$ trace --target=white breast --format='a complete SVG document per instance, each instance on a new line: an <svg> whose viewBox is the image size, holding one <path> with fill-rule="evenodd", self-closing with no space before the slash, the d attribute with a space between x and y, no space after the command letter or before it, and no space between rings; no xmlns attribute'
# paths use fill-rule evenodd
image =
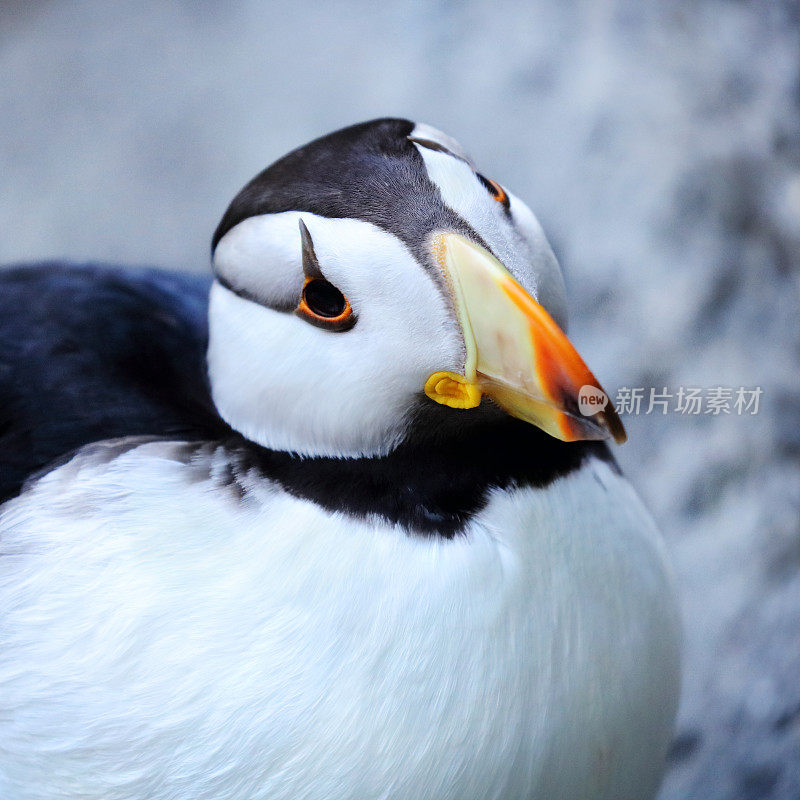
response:
<svg viewBox="0 0 800 800"><path fill-rule="evenodd" d="M224 476L224 452L187 462L186 446L151 442L137 447L96 446L43 478L0 511L0 795L6 800L143 798L179 800L372 800L649 798L655 791L676 705L678 656L676 612L657 532L626 481L597 461L544 489L496 492L463 536L450 540L420 537L383 523L330 514L252 475L245 497L209 475Z"/></svg>

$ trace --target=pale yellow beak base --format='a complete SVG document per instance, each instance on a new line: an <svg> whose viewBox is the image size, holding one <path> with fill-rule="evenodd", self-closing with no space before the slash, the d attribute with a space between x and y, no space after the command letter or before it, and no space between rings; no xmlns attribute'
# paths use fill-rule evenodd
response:
<svg viewBox="0 0 800 800"><path fill-rule="evenodd" d="M497 259L483 248L458 234L442 233L434 237L434 255L448 285L463 333L466 350L464 373L438 372L430 376L425 385L425 394L435 401L454 408L464 409L478 406L483 393L490 397L509 413L535 425L557 438L566 441L613 438L619 443L626 441L624 428L610 400L603 407L584 416L579 409L579 393L588 388L602 392L602 388L561 329L548 313L514 278Z"/></svg>

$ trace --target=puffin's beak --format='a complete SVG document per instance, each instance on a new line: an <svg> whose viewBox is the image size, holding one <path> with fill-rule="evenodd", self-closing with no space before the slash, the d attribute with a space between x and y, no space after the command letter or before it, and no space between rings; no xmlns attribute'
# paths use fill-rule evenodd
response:
<svg viewBox="0 0 800 800"><path fill-rule="evenodd" d="M534 424L556 438L566 441L613 438L620 444L626 440L625 430L615 410L600 386L564 333L544 308L528 294L499 261L483 248L458 234L440 233L434 239L435 257L447 281L463 332L466 348L464 376L449 372L436 372L426 381L425 392L432 400L457 408L469 408L479 405L482 393L488 395L510 414Z"/></svg>

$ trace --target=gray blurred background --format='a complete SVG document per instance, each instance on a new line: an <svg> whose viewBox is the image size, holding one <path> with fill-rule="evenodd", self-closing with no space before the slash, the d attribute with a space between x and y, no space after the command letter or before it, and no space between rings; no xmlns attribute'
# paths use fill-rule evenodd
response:
<svg viewBox="0 0 800 800"><path fill-rule="evenodd" d="M207 270L210 235L230 199L247 179L290 148L345 124L388 114L426 121L460 139L484 171L526 199L542 221L568 277L572 339L612 395L620 387L763 387L758 415L643 415L625 418L631 440L617 455L660 523L674 561L686 622L686 675L680 719L662 799L800 798L800 61L800 8L796 2L565 0L399 3L351 2L131 2L6 0L0 7L0 263L62 257Z"/></svg>

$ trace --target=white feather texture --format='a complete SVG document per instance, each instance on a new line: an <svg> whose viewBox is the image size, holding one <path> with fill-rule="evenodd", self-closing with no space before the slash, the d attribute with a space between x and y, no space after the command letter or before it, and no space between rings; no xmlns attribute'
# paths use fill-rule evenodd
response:
<svg viewBox="0 0 800 800"><path fill-rule="evenodd" d="M451 540L415 536L377 520L362 521L326 512L249 473L244 498L212 478L226 470L225 452L209 446L188 460L185 444L98 444L42 478L0 510L0 796L5 800L525 800L645 800L655 793L678 691L678 625L659 535L629 485L604 463L592 462L544 490L496 491L462 536Z"/></svg>
<svg viewBox="0 0 800 800"><path fill-rule="evenodd" d="M209 314L210 334L208 361L214 401L223 419L248 438L273 449L325 455L353 455L387 453L405 433L407 417L430 375L438 370L464 371L464 340L443 289L397 238L366 222L348 219L329 219L306 213L288 212L251 218L231 229L220 242L217 268L235 259L243 274L258 274L258 288L270 294L286 283L283 259L273 275L272 254L295 250L298 297L302 279L300 234L297 221L301 216L310 231L323 274L346 295L359 320L351 330L336 333L317 328L288 311L277 311L242 298L216 283L211 290Z"/></svg>

